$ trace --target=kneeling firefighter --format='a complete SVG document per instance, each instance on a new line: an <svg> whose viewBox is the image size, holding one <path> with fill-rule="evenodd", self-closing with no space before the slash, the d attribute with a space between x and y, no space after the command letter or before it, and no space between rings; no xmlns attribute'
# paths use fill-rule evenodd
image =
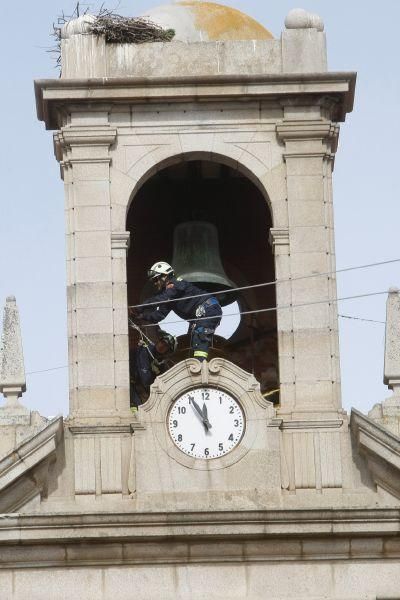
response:
<svg viewBox="0 0 400 600"><path fill-rule="evenodd" d="M167 370L172 365L168 365L168 357L176 351L177 345L176 337L160 329L157 335L158 340L154 343L143 335L136 348L130 352L131 406L137 407L148 399L150 388L156 377Z"/></svg>
<svg viewBox="0 0 400 600"><path fill-rule="evenodd" d="M159 261L152 266L148 272L148 278L154 285L158 294L146 300L150 307L142 306L140 310L133 313L139 319L152 323L157 323L165 318L172 309L180 318L190 321L189 331L191 335L191 347L193 351L193 356L200 361L206 361L215 330L220 323L222 315L222 309L217 299L208 293L189 282L175 277L173 267L164 261Z"/></svg>

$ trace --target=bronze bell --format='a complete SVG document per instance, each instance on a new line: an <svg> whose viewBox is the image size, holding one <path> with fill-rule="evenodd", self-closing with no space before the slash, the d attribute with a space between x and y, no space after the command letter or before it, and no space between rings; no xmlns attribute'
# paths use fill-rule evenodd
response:
<svg viewBox="0 0 400 600"><path fill-rule="evenodd" d="M176 226L174 232L172 264L174 268L176 276L191 282L208 292L231 289L237 287L227 276L223 268L219 251L218 231L214 224L202 221L189 221ZM221 305L230 304L235 300L234 293L217 295Z"/></svg>

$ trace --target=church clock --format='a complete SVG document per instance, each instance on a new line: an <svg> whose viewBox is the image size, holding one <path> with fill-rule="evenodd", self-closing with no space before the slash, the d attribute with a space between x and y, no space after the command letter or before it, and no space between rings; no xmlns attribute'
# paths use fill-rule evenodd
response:
<svg viewBox="0 0 400 600"><path fill-rule="evenodd" d="M185 392L176 398L169 409L167 420L167 425L170 436L178 449L185 454L196 459L210 460L223 457L237 447L244 435L246 426L245 414L240 404L231 394L213 387L199 387Z"/></svg>

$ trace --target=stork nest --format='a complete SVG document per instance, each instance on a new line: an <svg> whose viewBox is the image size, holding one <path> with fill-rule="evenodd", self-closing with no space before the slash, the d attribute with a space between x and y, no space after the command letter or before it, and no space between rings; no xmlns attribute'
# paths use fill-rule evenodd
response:
<svg viewBox="0 0 400 600"><path fill-rule="evenodd" d="M123 44L127 43L138 44L156 42L169 42L175 37L175 30L171 29L164 29L146 17L125 17L118 14L111 10L107 9L102 5L92 23L88 23L88 33L100 36L104 36L106 43L118 43ZM61 32L62 26L74 19L89 13L89 7L82 12L78 1L72 14L68 16L63 13L58 17L57 24L53 24L53 29L52 36L56 41L55 46L46 50L55 55L56 66L61 68Z"/></svg>
<svg viewBox="0 0 400 600"><path fill-rule="evenodd" d="M174 37L176 32L172 29L165 30L161 27L145 17L136 17L132 18L126 17L105 10L102 14L97 15L95 20L89 27L90 32L96 35L105 37L106 43L131 43L138 44L152 42L170 42Z"/></svg>

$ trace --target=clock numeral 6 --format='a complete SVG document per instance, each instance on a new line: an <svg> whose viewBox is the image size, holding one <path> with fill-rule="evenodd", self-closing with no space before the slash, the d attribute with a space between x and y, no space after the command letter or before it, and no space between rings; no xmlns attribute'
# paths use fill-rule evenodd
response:
<svg viewBox="0 0 400 600"><path fill-rule="evenodd" d="M209 448L205 448L204 453L205 456L209 456Z"/></svg>

